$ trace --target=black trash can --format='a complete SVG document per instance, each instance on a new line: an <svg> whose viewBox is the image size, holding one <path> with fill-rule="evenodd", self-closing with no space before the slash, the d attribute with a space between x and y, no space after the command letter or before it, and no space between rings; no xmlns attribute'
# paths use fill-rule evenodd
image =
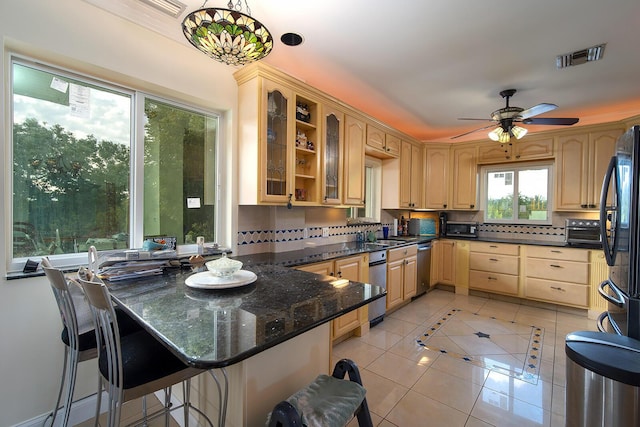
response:
<svg viewBox="0 0 640 427"><path fill-rule="evenodd" d="M640 426L640 342L625 336L591 331L577 331L567 335L565 341L565 351L567 356L566 371L566 427L619 427Z"/></svg>

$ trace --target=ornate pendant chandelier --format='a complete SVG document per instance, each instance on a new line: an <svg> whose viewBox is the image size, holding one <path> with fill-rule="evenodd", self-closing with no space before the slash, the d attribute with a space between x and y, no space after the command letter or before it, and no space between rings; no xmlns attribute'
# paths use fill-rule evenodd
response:
<svg viewBox="0 0 640 427"><path fill-rule="evenodd" d="M242 65L265 58L271 51L273 47L273 40L271 34L264 25L250 16L250 10L246 0L247 14L242 13L241 0L235 4L230 0L226 9L220 8L204 8L206 0L202 8L187 15L182 24L183 33L192 45L213 59L231 65Z"/></svg>

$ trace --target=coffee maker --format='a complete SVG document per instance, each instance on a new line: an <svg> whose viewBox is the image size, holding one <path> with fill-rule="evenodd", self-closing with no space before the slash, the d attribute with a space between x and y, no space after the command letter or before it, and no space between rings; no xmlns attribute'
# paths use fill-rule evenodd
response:
<svg viewBox="0 0 640 427"><path fill-rule="evenodd" d="M440 237L444 237L446 236L447 214L446 212L440 212L439 217L439 233Z"/></svg>

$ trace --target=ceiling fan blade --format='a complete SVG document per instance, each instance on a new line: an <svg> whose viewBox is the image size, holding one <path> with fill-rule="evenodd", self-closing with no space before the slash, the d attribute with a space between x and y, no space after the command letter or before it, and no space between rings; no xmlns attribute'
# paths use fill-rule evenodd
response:
<svg viewBox="0 0 640 427"><path fill-rule="evenodd" d="M580 120L577 118L530 118L522 120L522 123L526 124L541 125L572 125L578 122Z"/></svg>
<svg viewBox="0 0 640 427"><path fill-rule="evenodd" d="M557 105L548 103L541 103L523 111L518 115L521 119L525 119L557 109L558 107Z"/></svg>
<svg viewBox="0 0 640 427"><path fill-rule="evenodd" d="M458 120L465 120L482 121L492 121L492 119L490 118L485 119L477 118L458 118Z"/></svg>
<svg viewBox="0 0 640 427"><path fill-rule="evenodd" d="M451 137L451 139L455 139L460 137L468 135L475 132L496 126L495 124L492 124L464 133Z"/></svg>

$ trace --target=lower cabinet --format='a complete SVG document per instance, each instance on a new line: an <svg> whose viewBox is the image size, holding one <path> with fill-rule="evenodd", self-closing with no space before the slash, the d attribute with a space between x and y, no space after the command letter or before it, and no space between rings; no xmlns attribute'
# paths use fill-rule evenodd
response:
<svg viewBox="0 0 640 427"><path fill-rule="evenodd" d="M525 266L526 272L524 290L524 297L531 299L535 299L583 308L589 308L590 281L589 276L590 265L589 260L589 251L582 249L527 246L527 253Z"/></svg>
<svg viewBox="0 0 640 427"><path fill-rule="evenodd" d="M454 285L456 277L456 242L453 240L448 240L437 240L432 243L431 272L431 282L432 286L439 284Z"/></svg>
<svg viewBox="0 0 640 427"><path fill-rule="evenodd" d="M518 295L519 291L518 287L519 275L519 245L497 243L481 242L470 242L469 277L469 288L486 291L510 295Z"/></svg>
<svg viewBox="0 0 640 427"><path fill-rule="evenodd" d="M368 254L363 254L339 259L333 261L329 261L305 265L297 268L301 270L318 274L327 275L359 282L368 282ZM368 310L366 306L345 314L337 318L332 321L332 338L337 338L355 330L359 335L359 328L368 323Z"/></svg>
<svg viewBox="0 0 640 427"><path fill-rule="evenodd" d="M417 294L417 244L388 250L387 257L387 293L386 306L387 310L395 308Z"/></svg>

